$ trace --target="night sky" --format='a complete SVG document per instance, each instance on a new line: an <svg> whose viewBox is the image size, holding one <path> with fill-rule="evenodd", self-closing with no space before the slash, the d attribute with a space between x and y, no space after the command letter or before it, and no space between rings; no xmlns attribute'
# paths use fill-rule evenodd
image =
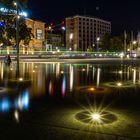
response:
<svg viewBox="0 0 140 140"><path fill-rule="evenodd" d="M65 17L79 14L80 15L89 15L101 18L108 20L112 22L112 30L113 34L115 34L122 33L125 29L128 31L134 30L135 31L140 31L140 1L138 0L130 0L132 1L126 0L54 0L29 0L28 6L29 16L29 17L45 21L47 23L53 22L57 23L65 18Z"/></svg>

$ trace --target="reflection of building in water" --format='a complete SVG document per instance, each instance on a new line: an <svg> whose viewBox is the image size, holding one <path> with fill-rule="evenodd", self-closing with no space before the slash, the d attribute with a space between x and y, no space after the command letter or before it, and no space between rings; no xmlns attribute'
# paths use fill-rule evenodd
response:
<svg viewBox="0 0 140 140"><path fill-rule="evenodd" d="M74 77L74 66L73 68L72 64L70 64L70 72L69 70L70 78L70 90L72 93L73 89Z"/></svg>
<svg viewBox="0 0 140 140"><path fill-rule="evenodd" d="M140 67L138 73L139 79L139 83L140 81Z"/></svg>
<svg viewBox="0 0 140 140"><path fill-rule="evenodd" d="M44 94L45 94L46 84L46 80L45 69L44 65L38 65L40 66L36 68L34 73L33 71L35 67L35 63L34 65L29 65L33 67L31 68L30 69L30 73L32 76L32 84L30 88L30 91L33 96L40 96Z"/></svg>
<svg viewBox="0 0 140 140"><path fill-rule="evenodd" d="M76 65L70 64L68 70L67 69L68 73L67 81L68 83L67 82L68 89L71 91L69 92L73 92L74 88L79 86L79 72Z"/></svg>
<svg viewBox="0 0 140 140"><path fill-rule="evenodd" d="M84 65L68 64L68 65L61 63L41 63L43 64L35 63L20 63L20 77L24 78L22 79L28 79L31 81L31 85L26 85L21 88L28 88L31 96L29 97L45 95L46 94L49 96L57 96L62 97L66 96L67 91L72 93L75 89L80 87L81 86L95 86L99 87L100 85L101 80L105 82L114 78L115 78L116 82L118 80L127 81L125 80L130 80L135 84L136 84L138 79L140 80L140 69L130 67L122 66L120 70L120 65L116 67L116 66L112 68L112 66L101 67L100 65L88 65L90 64ZM5 86L5 87L10 85L6 84L8 85L5 84L8 79L15 79L16 77L16 67L15 63L12 63L11 67L5 67L2 62L1 64L0 62L0 68L1 70L0 75L1 81L1 85ZM113 74L110 76L111 75L106 76L107 72ZM67 96L72 95L74 94L70 94ZM122 75L122 78L119 76ZM113 68L113 73L112 71Z"/></svg>
<svg viewBox="0 0 140 140"><path fill-rule="evenodd" d="M96 83L98 89L100 82L100 77L101 69L99 67L97 70L97 85Z"/></svg>
<svg viewBox="0 0 140 140"><path fill-rule="evenodd" d="M66 83L67 81L66 80L66 76L64 75L63 77L61 90L62 96L63 97L65 97L67 85Z"/></svg>
<svg viewBox="0 0 140 140"><path fill-rule="evenodd" d="M56 77L59 77L60 71L60 63L57 63L56 66Z"/></svg>
<svg viewBox="0 0 140 140"><path fill-rule="evenodd" d="M3 63L1 61L0 66L1 74L0 72L1 76L0 75L1 79L2 80L3 80L3 76L4 72Z"/></svg>
<svg viewBox="0 0 140 140"><path fill-rule="evenodd" d="M1 100L0 98L0 112L8 112L12 109L14 109L18 110L18 109L22 111L23 110L27 110L29 107L30 95L28 91L29 90L26 90L24 91L19 95L14 98L14 100L9 98L10 97L5 96L4 98L3 96Z"/></svg>
<svg viewBox="0 0 140 140"><path fill-rule="evenodd" d="M133 82L135 85L136 81L136 69L133 69Z"/></svg>

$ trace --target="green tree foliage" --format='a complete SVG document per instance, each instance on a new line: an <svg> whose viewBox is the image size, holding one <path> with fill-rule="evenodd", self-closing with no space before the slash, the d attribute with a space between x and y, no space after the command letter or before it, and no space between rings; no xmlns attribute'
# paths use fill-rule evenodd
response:
<svg viewBox="0 0 140 140"><path fill-rule="evenodd" d="M124 43L121 39L120 36L115 36L111 38L110 43L110 50L113 51L123 51L124 49Z"/></svg>
<svg viewBox="0 0 140 140"><path fill-rule="evenodd" d="M102 49L103 50L109 50L110 49L110 45L111 41L110 43L111 38L111 34L107 33L106 33L103 38L101 42L100 46Z"/></svg>
<svg viewBox="0 0 140 140"><path fill-rule="evenodd" d="M122 34L118 36L111 36L111 35L107 33L107 35L106 33L101 41L101 42L100 46L102 50L115 51L124 51L124 41L125 39L124 34ZM130 35L127 35L126 40L126 45L128 46L130 43Z"/></svg>
<svg viewBox="0 0 140 140"><path fill-rule="evenodd" d="M15 45L16 43L16 21L17 15L16 17L15 13L11 13L11 11L9 10L8 12L4 13L0 13L0 22L4 22L5 26L4 27L0 27L0 43L2 43L5 45L3 46ZM25 19L21 17L22 18L18 19L19 21L18 23L19 27L18 25L19 33L19 44L22 40L26 46L27 45L28 45L30 41L33 36L33 35L30 28L28 28L25 22ZM3 7L7 9L12 9L16 10L16 7L14 7L13 2L13 0L11 3L11 0L0 0L1 5L3 5ZM21 5L25 5L27 2L27 0L21 0L17 2L21 2L19 4L19 10L21 10Z"/></svg>

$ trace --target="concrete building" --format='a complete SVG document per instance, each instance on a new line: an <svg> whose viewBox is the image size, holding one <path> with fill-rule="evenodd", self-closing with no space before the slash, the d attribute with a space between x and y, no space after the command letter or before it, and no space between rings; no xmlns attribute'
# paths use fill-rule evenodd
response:
<svg viewBox="0 0 140 140"><path fill-rule="evenodd" d="M54 33L49 34L51 33L46 33L46 38L45 36L46 44L46 49L50 49L48 50L53 49L55 49L57 47L61 47L62 45L62 36L58 34L52 34Z"/></svg>
<svg viewBox="0 0 140 140"><path fill-rule="evenodd" d="M93 50L95 50L95 46L97 48L103 36L107 33L111 33L111 22L106 21L101 19L96 18L87 16L80 16L79 15L75 16L66 18L66 44L67 48L77 51L86 51L90 49Z"/></svg>
<svg viewBox="0 0 140 140"><path fill-rule="evenodd" d="M26 19L26 23L27 27L32 29L32 32L34 36L34 39L33 37L29 44L29 47L33 47L42 48L43 44L43 43L45 40L45 23L44 22L30 19Z"/></svg>

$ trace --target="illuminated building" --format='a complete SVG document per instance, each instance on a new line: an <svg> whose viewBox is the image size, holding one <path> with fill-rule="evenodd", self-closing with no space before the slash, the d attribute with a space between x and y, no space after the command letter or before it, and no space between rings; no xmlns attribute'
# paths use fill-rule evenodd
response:
<svg viewBox="0 0 140 140"><path fill-rule="evenodd" d="M45 40L45 22L39 21L38 20L26 19L26 23L27 27L32 29L32 31L34 38L33 37L29 44L29 47L33 47L42 48L44 40Z"/></svg>
<svg viewBox="0 0 140 140"><path fill-rule="evenodd" d="M61 35L57 34L54 34L46 33L46 48L49 49L53 48L56 49L55 47L59 47L62 46L62 39Z"/></svg>
<svg viewBox="0 0 140 140"><path fill-rule="evenodd" d="M81 16L77 15L78 16L68 17L66 19L66 44L67 48L71 48L72 50L79 51L88 51L86 50L95 48L96 45L97 47L100 40L101 42L102 37L107 33L111 33L111 22L110 22L100 19L92 17L85 16Z"/></svg>

